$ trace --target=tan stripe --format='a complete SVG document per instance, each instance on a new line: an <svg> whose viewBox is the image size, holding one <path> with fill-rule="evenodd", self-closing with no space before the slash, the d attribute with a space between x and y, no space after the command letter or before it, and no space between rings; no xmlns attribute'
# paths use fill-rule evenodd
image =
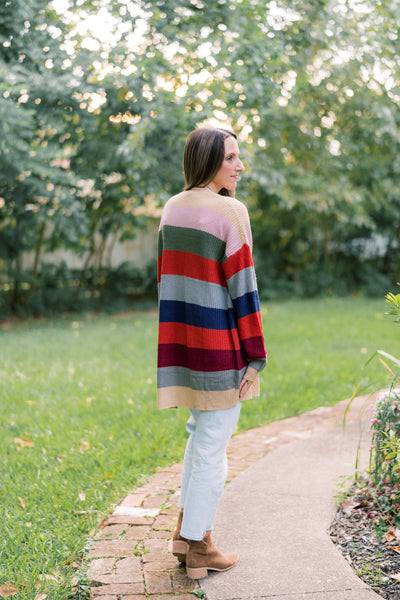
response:
<svg viewBox="0 0 400 600"><path fill-rule="evenodd" d="M206 391L192 390L191 388L179 386L158 389L157 396L157 409L184 407L193 408L200 410L218 410L230 408L239 402L238 390L236 389L221 391ZM253 383L243 401L259 395L259 379L257 378Z"/></svg>

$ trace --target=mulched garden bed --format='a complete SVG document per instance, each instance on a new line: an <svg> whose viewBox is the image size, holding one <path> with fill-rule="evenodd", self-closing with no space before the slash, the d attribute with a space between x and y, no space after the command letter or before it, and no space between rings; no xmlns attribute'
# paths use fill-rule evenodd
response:
<svg viewBox="0 0 400 600"><path fill-rule="evenodd" d="M342 503L332 524L329 531L333 543L337 545L358 576L383 598L390 600L400 600L400 531L388 516L381 511L374 495L374 490L365 483L354 484L350 491L350 493Z"/></svg>

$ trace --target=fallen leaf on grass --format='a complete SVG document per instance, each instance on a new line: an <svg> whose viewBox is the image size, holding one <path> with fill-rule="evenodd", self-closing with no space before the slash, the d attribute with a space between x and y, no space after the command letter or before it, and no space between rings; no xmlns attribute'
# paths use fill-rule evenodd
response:
<svg viewBox="0 0 400 600"><path fill-rule="evenodd" d="M25 508L26 504L26 502L20 497L18 497L19 502L22 508Z"/></svg>
<svg viewBox="0 0 400 600"><path fill-rule="evenodd" d="M14 595L18 593L19 589L13 585L9 584L4 584L0 586L0 596L4 598L8 598L10 595Z"/></svg>
<svg viewBox="0 0 400 600"><path fill-rule="evenodd" d="M400 546L390 546L390 549L399 554L400 554Z"/></svg>
<svg viewBox="0 0 400 600"><path fill-rule="evenodd" d="M390 577L391 578L397 581L400 581L400 573L398 573L394 575L389 575Z"/></svg>
<svg viewBox="0 0 400 600"><path fill-rule="evenodd" d="M40 573L39 578L40 581L35 584L35 587L38 589L45 587L47 581L48 582L57 582L57 578L54 576L50 574L41 574ZM34 599L35 600L44 600L48 597L46 593L42 592L41 592L37 594L36 595Z"/></svg>
<svg viewBox="0 0 400 600"><path fill-rule="evenodd" d="M50 581L57 582L57 578L54 576L50 574L40 574L39 577L39 579L41 582L46 581ZM36 587L38 587L42 584L37 582Z"/></svg>
<svg viewBox="0 0 400 600"><path fill-rule="evenodd" d="M30 440L23 438L14 438L14 443L22 447L34 447L34 443Z"/></svg>
<svg viewBox="0 0 400 600"><path fill-rule="evenodd" d="M90 443L86 441L80 441L78 444L79 452L81 453L85 452L85 451L90 449Z"/></svg>

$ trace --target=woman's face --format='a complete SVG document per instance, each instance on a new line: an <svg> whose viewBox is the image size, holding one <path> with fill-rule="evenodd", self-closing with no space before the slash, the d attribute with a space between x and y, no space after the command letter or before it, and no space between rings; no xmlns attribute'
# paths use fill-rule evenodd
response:
<svg viewBox="0 0 400 600"><path fill-rule="evenodd" d="M206 186L217 194L223 187L232 192L235 191L238 179L239 173L245 169L239 157L239 149L237 141L234 137L229 135L225 140L225 152L224 159L220 168L213 180Z"/></svg>

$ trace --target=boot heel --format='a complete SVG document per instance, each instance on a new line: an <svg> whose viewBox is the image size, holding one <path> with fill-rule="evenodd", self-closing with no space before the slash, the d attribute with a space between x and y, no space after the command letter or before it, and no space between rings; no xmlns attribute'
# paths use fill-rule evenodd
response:
<svg viewBox="0 0 400 600"><path fill-rule="evenodd" d="M186 566L186 573L189 578L194 579L200 579L208 576L208 571L206 567L192 568Z"/></svg>

